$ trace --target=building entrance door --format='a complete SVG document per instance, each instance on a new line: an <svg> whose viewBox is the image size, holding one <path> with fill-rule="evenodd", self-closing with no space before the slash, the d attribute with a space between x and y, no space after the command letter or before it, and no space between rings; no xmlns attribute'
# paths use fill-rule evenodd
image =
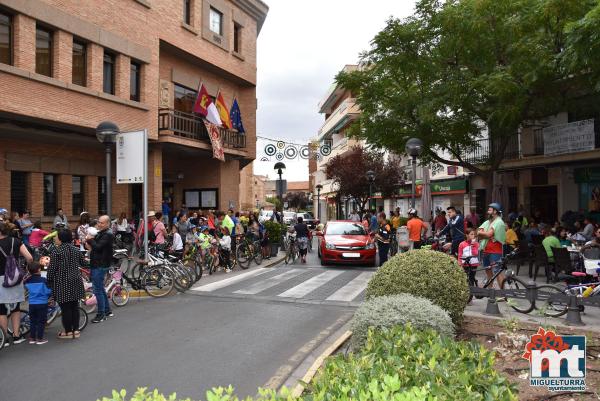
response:
<svg viewBox="0 0 600 401"><path fill-rule="evenodd" d="M558 218L558 205L557 186L537 186L533 187L530 187L530 210L531 216L536 219L536 223L544 222L542 223L553 224Z"/></svg>

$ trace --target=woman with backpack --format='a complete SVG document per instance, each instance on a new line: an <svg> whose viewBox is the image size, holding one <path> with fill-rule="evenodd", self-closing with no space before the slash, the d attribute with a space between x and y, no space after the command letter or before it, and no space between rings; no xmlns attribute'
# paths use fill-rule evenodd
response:
<svg viewBox="0 0 600 401"><path fill-rule="evenodd" d="M25 273L18 265L18 261L19 255L23 256L29 264L34 260L26 247L20 239L9 236L14 227L2 221L0 224L0 328L7 334L8 322L7 315L10 314L13 333L17 335L13 337L13 344L17 344L25 341L25 338L19 335L20 321L20 303L25 301L25 295L22 280ZM6 342L5 347L10 343Z"/></svg>

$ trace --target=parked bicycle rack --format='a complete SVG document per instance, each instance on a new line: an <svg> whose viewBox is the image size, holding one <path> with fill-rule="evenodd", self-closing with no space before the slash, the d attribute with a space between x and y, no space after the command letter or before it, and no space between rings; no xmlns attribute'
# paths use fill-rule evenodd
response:
<svg viewBox="0 0 600 401"><path fill-rule="evenodd" d="M497 302L511 298L520 299L529 299L532 303L538 300L546 301L547 300L560 301L568 304L568 309L566 319L567 325L574 326L584 326L585 324L581 318L581 305L588 306L600 307L600 297L583 297L575 295L567 295L554 293L550 294L538 291L538 286L533 282L529 282L526 289L500 289L490 288L470 287L470 293L475 297L483 297L488 298L488 300L484 314L492 316L502 316Z"/></svg>

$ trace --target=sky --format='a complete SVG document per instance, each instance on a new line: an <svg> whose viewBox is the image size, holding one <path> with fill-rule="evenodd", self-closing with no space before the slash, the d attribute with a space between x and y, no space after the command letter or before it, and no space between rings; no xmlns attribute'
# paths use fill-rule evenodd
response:
<svg viewBox="0 0 600 401"><path fill-rule="evenodd" d="M257 93L258 102L257 117L257 135L280 140L304 144L314 137L325 120L324 115L318 113L317 105L332 84L335 76L346 64L356 64L362 51L368 50L371 39L382 29L390 16L402 18L413 13L415 0L372 0L368 2L356 0L263 0L269 5L269 12L258 38ZM284 160L287 167L283 178L289 181L308 181L308 162ZM273 166L276 161L260 162L266 142L259 139L257 143L257 156L254 166L254 173L275 178Z"/></svg>

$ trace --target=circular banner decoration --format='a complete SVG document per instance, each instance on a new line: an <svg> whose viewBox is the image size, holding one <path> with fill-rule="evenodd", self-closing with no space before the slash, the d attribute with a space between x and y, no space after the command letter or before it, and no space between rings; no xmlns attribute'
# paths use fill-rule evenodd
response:
<svg viewBox="0 0 600 401"><path fill-rule="evenodd" d="M277 149L275 145L271 144L267 144L264 149L265 154L268 156L273 156L277 153Z"/></svg>
<svg viewBox="0 0 600 401"><path fill-rule="evenodd" d="M310 151L308 147L306 146L302 146L300 150L300 157L303 159L308 159L310 155Z"/></svg>
<svg viewBox="0 0 600 401"><path fill-rule="evenodd" d="M323 157L322 156L320 153L315 153L315 158L317 162L318 160L318 162L322 161Z"/></svg>
<svg viewBox="0 0 600 401"><path fill-rule="evenodd" d="M298 153L297 149L296 148L292 146L288 146L284 151L284 154L287 159L294 159L297 157Z"/></svg>
<svg viewBox="0 0 600 401"><path fill-rule="evenodd" d="M285 146L285 142L281 141L278 141L277 144L277 148L279 149L283 149Z"/></svg>
<svg viewBox="0 0 600 401"><path fill-rule="evenodd" d="M275 157L276 159L276 160L280 161L284 159L284 154L282 153L277 153Z"/></svg>
<svg viewBox="0 0 600 401"><path fill-rule="evenodd" d="M331 153L331 147L328 145L324 145L320 147L320 152L322 156L329 156Z"/></svg>
<svg viewBox="0 0 600 401"><path fill-rule="evenodd" d="M270 159L266 157L263 157L259 160L265 162L271 161L270 160Z"/></svg>

